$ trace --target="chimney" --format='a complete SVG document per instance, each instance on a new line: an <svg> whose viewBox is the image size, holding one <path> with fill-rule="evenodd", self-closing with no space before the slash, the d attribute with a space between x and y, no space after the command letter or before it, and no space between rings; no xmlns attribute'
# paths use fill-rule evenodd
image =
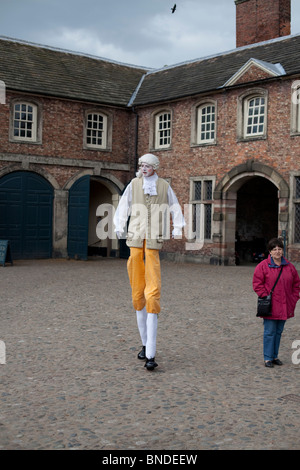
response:
<svg viewBox="0 0 300 470"><path fill-rule="evenodd" d="M236 8L236 46L239 47L284 36L291 35L291 0L235 0Z"/></svg>

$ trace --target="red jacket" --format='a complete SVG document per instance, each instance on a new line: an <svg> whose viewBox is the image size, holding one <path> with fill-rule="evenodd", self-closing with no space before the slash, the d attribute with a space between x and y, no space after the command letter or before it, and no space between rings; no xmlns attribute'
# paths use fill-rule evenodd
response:
<svg viewBox="0 0 300 470"><path fill-rule="evenodd" d="M300 279L296 269L293 264L282 258L282 262L281 265L283 266L282 273L272 295L272 316L267 319L282 320L286 320L294 316L294 312L296 304L299 299L300 285ZM280 268L275 265L270 255L269 255L268 259L262 261L256 266L253 277L253 288L259 297L263 297L269 294L275 282L280 271Z"/></svg>

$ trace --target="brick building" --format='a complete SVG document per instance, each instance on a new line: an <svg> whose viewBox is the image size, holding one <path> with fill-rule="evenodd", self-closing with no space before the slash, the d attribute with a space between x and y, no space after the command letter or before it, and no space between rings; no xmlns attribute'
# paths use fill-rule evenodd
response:
<svg viewBox="0 0 300 470"><path fill-rule="evenodd" d="M156 70L149 70L97 58L2 38L0 42L0 79L6 88L5 103L0 104L0 239L10 239L14 258L64 256L84 258L94 252L119 254L118 240L99 240L96 235L97 207L106 203L115 206L126 184L133 177L138 156L148 152L157 154L161 163L160 175L170 181L184 210L189 227L183 240L166 240L162 256L215 264L234 264L237 260L250 261L253 250L263 250L265 241L276 235L284 236L288 258L300 264L300 109L298 95L300 84L300 35L290 36L290 0L236 0L237 48L232 51Z"/></svg>
<svg viewBox="0 0 300 470"><path fill-rule="evenodd" d="M135 152L136 118L128 103L146 70L86 56L18 42L1 38L0 43L0 78L5 85L5 103L0 104L0 239L10 239L13 258L72 257L86 258L89 248L117 249L98 240L96 234L96 208L103 203L117 203L118 197L132 173Z"/></svg>

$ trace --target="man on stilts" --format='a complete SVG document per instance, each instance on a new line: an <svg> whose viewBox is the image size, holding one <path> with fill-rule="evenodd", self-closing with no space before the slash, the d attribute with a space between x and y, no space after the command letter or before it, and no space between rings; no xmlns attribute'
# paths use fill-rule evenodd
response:
<svg viewBox="0 0 300 470"><path fill-rule="evenodd" d="M127 235L127 244L130 248L130 255L127 265L128 274L132 292L133 305L136 311L137 322L142 344L142 349L138 354L138 358L145 361L145 367L149 370L153 370L158 365L155 361L158 315L160 311L161 275L159 251L162 247L163 240L169 236L165 233L167 225L165 217L171 213L174 227L172 233L172 237L181 237L184 220L181 209L176 196L168 182L158 177L156 171L159 166L159 159L154 154L146 154L139 158L139 170L136 177L128 185L119 203L114 219L115 230L119 239L121 238L129 216L130 220Z"/></svg>

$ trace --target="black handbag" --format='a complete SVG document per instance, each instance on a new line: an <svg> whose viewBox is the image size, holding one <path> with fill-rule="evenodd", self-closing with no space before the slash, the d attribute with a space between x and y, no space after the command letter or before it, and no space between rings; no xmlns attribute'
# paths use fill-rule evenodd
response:
<svg viewBox="0 0 300 470"><path fill-rule="evenodd" d="M270 292L270 294L264 297L258 297L257 308L257 312L256 316L259 317L264 317L271 316L272 304L272 296L273 292L282 272L283 267L281 267L280 272L273 287Z"/></svg>

